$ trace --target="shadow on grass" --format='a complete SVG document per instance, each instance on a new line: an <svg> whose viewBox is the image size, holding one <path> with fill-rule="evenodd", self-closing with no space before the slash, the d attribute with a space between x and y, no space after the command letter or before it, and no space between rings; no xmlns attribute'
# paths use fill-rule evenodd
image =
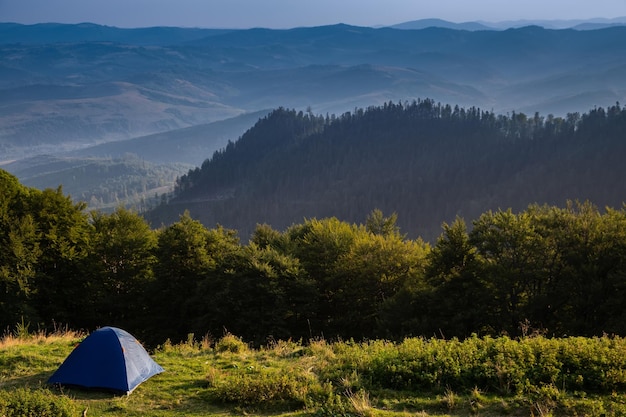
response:
<svg viewBox="0 0 626 417"><path fill-rule="evenodd" d="M22 376L13 377L4 380L0 379L0 389L21 388L26 388L51 387L47 383L47 381L52 374L52 372L40 372L42 373L33 374Z"/></svg>
<svg viewBox="0 0 626 417"><path fill-rule="evenodd" d="M125 397L129 396L127 394L111 390L96 388L88 388L77 386L53 384L55 385L47 385L52 391L64 395L66 395L79 400L104 400Z"/></svg>
<svg viewBox="0 0 626 417"><path fill-rule="evenodd" d="M62 386L58 384L48 384L47 381L53 372L43 372L21 377L15 377L5 380L0 380L0 389L6 391L16 390L23 388L35 390L40 389L47 389L52 393L61 396L67 396L75 399L86 400L102 400L113 399L119 397L124 397L127 395L104 390L90 389L74 386Z"/></svg>

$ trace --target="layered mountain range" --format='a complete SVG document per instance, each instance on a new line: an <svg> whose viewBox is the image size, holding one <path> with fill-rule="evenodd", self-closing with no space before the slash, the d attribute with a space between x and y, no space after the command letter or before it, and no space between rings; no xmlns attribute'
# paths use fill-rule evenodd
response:
<svg viewBox="0 0 626 417"><path fill-rule="evenodd" d="M241 30L169 28L123 29L90 24L70 25L56 24L26 25L0 23L0 167L16 173L27 185L68 187L77 172L71 169L53 177L50 171L59 158L117 158L131 153L147 164L184 164L180 171L199 164L230 141L235 141L271 108L283 107L333 115L390 102L409 102L420 97L464 107L475 106L501 115L516 112L564 115L616 103L626 98L626 28L619 21L569 22L579 29L603 26L595 30L557 29L509 24L509 28L480 26L447 28L440 22L422 22L386 28L375 28L340 25L282 30L258 29ZM89 195L89 190L71 190L74 195ZM215 123L225 123L230 129L220 130Z"/></svg>
<svg viewBox="0 0 626 417"><path fill-rule="evenodd" d="M625 96L626 87L626 45L622 40L626 32L623 26L590 31L545 29L535 26L504 30L467 31L432 27L419 30L379 29L342 25L284 30L255 29L245 30L224 30L168 28L122 29L91 25L23 25L1 24L0 29L0 148L5 155L50 145L59 150L124 139L207 123L262 109L279 107L310 108L317 113L334 113L394 101L427 97L446 103L480 107L499 112L519 111L561 114L614 104Z"/></svg>

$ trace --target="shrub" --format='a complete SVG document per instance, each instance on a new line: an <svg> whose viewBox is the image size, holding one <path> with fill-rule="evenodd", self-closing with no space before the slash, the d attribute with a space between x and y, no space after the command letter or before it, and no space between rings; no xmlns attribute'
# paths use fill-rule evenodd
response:
<svg viewBox="0 0 626 417"><path fill-rule="evenodd" d="M514 339L505 336L480 338L473 336L462 341L415 338L408 338L397 344L379 341L356 344L341 343L333 345L335 356L326 360L320 375L325 380L337 381L356 372L363 384L355 388L405 390L431 392L442 392L447 388L459 391L468 391L475 387L508 395L524 394L528 386L556 385L565 389L602 393L626 390L626 339L615 337L549 339L542 336Z"/></svg>
<svg viewBox="0 0 626 417"><path fill-rule="evenodd" d="M313 415L317 417L354 417L356 414L349 402L350 402L348 395L341 395L335 392L335 390L331 383L327 382L322 385L318 391L309 402L309 407L315 411Z"/></svg>
<svg viewBox="0 0 626 417"><path fill-rule="evenodd" d="M554 411L560 406L565 398L565 394L552 384L537 386L528 386L526 395L529 401L530 401L531 415L544 416L552 416Z"/></svg>
<svg viewBox="0 0 626 417"><path fill-rule="evenodd" d="M287 373L276 370L266 369L255 371L249 369L242 371L237 371L233 374L225 376L212 382L212 393L219 401L255 408L272 408L280 406L292 406L301 407L305 405L310 391L315 381L305 375L300 375L293 373Z"/></svg>
<svg viewBox="0 0 626 417"><path fill-rule="evenodd" d="M222 352L241 353L245 352L250 349L247 344L243 342L241 338L235 336L229 333L222 337L215 345L215 350L218 352Z"/></svg>
<svg viewBox="0 0 626 417"><path fill-rule="evenodd" d="M4 417L72 417L77 415L77 408L73 402L68 398L64 396L59 396L46 389L32 390L22 388L9 391L0 391L0 415Z"/></svg>

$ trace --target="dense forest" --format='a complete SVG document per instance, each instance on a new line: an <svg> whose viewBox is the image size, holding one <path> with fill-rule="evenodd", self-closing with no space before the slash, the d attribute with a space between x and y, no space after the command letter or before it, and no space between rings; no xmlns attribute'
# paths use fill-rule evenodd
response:
<svg viewBox="0 0 626 417"><path fill-rule="evenodd" d="M108 325L122 326L150 344L187 339L188 334L221 336L226 330L256 344L272 339L349 338L358 339L385 338L395 340L408 336L464 337L473 335L544 333L550 336L626 334L626 207L600 210L590 202L570 202L561 207L533 204L520 211L502 210L484 212L469 224L460 217L445 225L433 244L407 237L398 225L399 217L374 209L362 224L350 223L332 217L307 219L280 232L267 224L257 226L247 243L241 243L237 231L223 227L207 228L185 212L175 223L154 230L138 213L121 208L112 213L86 212L84 203L76 204L59 189L38 190L24 186L11 174L0 170L0 230L0 324L4 329L19 325L47 329L62 326L83 330Z"/></svg>
<svg viewBox="0 0 626 417"><path fill-rule="evenodd" d="M515 113L499 115L473 107L468 109L438 103L426 99L355 110L339 116L323 116L280 108L263 118L237 140L179 179L176 191L168 203L144 215L156 227L176 221L184 210L208 227L219 225L237 230L242 237L249 237L258 223L266 223L281 231L308 218L334 217L350 223L363 223L367 214L376 209L398 214L398 225L411 238L422 238L432 244L440 233L442 222L452 223L456 217L473 219L490 210L511 208L518 213L532 203L562 206L568 200L591 201L600 207L621 207L626 191L626 109L617 104L607 108L597 107L583 114L572 113L562 117Z"/></svg>

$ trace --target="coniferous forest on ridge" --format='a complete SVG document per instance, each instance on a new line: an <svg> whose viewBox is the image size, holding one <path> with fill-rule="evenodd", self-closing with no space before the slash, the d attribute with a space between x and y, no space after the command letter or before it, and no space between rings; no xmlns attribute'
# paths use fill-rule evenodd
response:
<svg viewBox="0 0 626 417"><path fill-rule="evenodd" d="M0 325L5 329L20 322L44 328L63 325L84 330L106 325L122 326L150 344L186 339L189 333L220 335L227 331L259 344L271 339L341 338L398 340L406 336L466 337L472 335L519 335L532 329L551 336L625 334L626 270L626 209L623 205L626 110L618 104L564 117L516 114L502 115L422 101L384 105L335 116L321 116L279 108L261 120L243 136L179 179L176 194L154 212L143 215L120 207L114 213L87 212L85 203L76 203L59 188L40 191L20 184L16 177L1 170L0 236Z"/></svg>
<svg viewBox="0 0 626 417"><path fill-rule="evenodd" d="M280 108L262 119L239 139L178 180L178 186L169 204L145 215L155 227L175 221L184 209L188 209L193 217L209 227L219 224L236 230L246 240L258 223L268 223L280 231L307 218L335 217L353 223L362 223L369 212L378 208L385 213L397 213L399 226L408 236L433 242L441 232L441 224L462 217L469 221L489 210L505 209L522 210L532 203L562 206L567 200L591 201L600 207L621 207L626 191L626 174L625 111L619 103L606 109L596 108L583 114L571 113L561 117L516 113L501 115L479 109L445 105L427 99L404 103L389 103L336 116L322 116Z"/></svg>

